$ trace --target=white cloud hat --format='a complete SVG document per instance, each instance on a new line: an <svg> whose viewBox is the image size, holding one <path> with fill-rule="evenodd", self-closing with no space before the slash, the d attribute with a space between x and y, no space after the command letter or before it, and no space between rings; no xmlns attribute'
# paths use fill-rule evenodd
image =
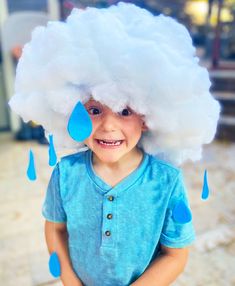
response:
<svg viewBox="0 0 235 286"><path fill-rule="evenodd" d="M120 3L105 9L88 8L84 10L74 9L65 23L57 21L49 22L46 27L37 27L33 32L31 41L25 46L17 68L15 88L15 93L9 103L12 109L22 117L25 122L32 120L43 126L47 133L53 134L56 147L80 148L84 145L73 140L67 132L67 125L71 112L78 101L85 103L91 95L96 100L108 106L114 111L119 111L127 105L137 112L144 115L146 123L149 129L142 137L139 143L146 152L155 155L163 154L166 159L178 164L188 159L197 160L201 157L202 145L211 142L215 134L220 108L218 103L209 92L210 82L207 70L200 66L189 34L185 27L171 18L162 15L154 16L147 11L132 4Z"/></svg>

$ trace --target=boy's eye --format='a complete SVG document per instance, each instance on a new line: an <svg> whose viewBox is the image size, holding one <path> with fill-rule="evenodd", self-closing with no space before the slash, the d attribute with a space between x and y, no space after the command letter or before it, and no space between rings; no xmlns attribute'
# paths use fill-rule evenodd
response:
<svg viewBox="0 0 235 286"><path fill-rule="evenodd" d="M126 108L124 109L120 112L118 113L122 116L130 116L132 113L130 109Z"/></svg>
<svg viewBox="0 0 235 286"><path fill-rule="evenodd" d="M101 113L101 110L99 108L95 107L91 107L88 109L88 113L92 115L97 115Z"/></svg>

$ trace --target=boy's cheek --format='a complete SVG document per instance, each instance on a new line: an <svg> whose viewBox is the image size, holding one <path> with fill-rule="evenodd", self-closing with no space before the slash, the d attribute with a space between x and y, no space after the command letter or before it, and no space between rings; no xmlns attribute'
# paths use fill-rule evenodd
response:
<svg viewBox="0 0 235 286"><path fill-rule="evenodd" d="M91 148L93 146L94 142L93 143L93 138L92 133L87 139L82 142L88 147Z"/></svg>
<svg viewBox="0 0 235 286"><path fill-rule="evenodd" d="M87 139L83 141L84 144L89 147L89 139Z"/></svg>

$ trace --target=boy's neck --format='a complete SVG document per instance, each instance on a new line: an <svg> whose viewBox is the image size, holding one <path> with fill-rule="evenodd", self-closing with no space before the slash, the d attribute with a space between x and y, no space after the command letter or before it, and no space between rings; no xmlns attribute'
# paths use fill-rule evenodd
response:
<svg viewBox="0 0 235 286"><path fill-rule="evenodd" d="M108 163L101 161L97 155L93 152L93 166L100 166L105 167L111 170L118 170L125 169L127 165L128 166L135 165L139 165L143 157L143 152L138 148L136 147L129 152L129 153L122 157L119 161L115 162Z"/></svg>
<svg viewBox="0 0 235 286"><path fill-rule="evenodd" d="M108 184L113 187L134 171L140 164L142 160L143 156L143 152L140 149L136 148L130 152L123 157L117 162L113 163L108 163L102 162L93 152L93 167L96 173L102 180Z"/></svg>

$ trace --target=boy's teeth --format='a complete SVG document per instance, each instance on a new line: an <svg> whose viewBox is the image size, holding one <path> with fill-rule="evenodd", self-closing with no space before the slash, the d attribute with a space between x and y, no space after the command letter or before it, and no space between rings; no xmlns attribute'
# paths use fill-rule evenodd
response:
<svg viewBox="0 0 235 286"><path fill-rule="evenodd" d="M99 143L104 145L117 146L121 144L122 140L116 141L112 141L98 140Z"/></svg>

